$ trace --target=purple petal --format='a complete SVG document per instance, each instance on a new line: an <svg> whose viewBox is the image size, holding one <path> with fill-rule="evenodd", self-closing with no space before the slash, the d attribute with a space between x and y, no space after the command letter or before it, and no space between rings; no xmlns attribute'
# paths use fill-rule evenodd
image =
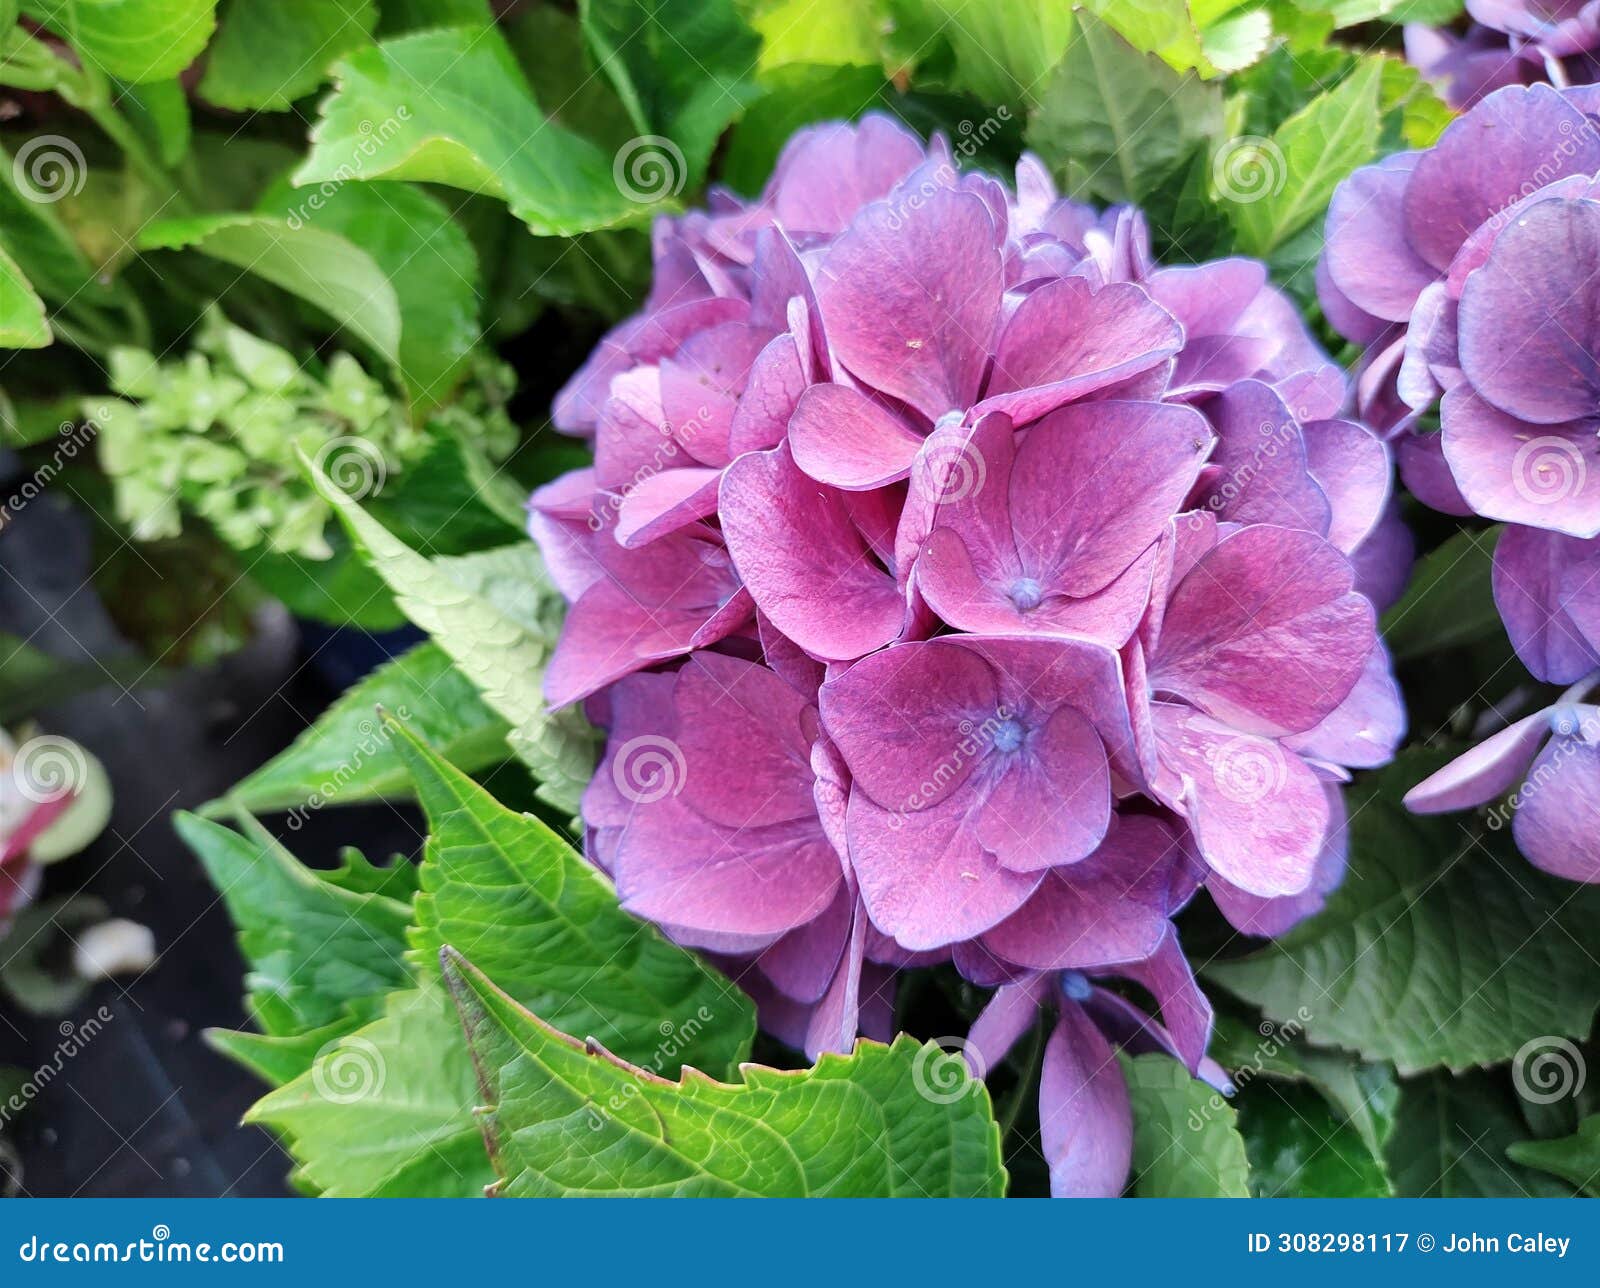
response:
<svg viewBox="0 0 1600 1288"><path fill-rule="evenodd" d="M1418 153L1398 153L1380 163L1359 169L1337 187L1328 211L1326 262L1331 280L1341 294L1355 306L1376 317L1395 322L1407 321L1419 294L1440 274L1417 254L1406 239L1402 210L1406 191L1419 158Z"/></svg>
<svg viewBox="0 0 1600 1288"><path fill-rule="evenodd" d="M1549 729L1549 710L1542 710L1512 723L1409 790L1403 800L1407 808L1418 815L1451 812L1475 807L1505 794L1525 775Z"/></svg>
<svg viewBox="0 0 1600 1288"><path fill-rule="evenodd" d="M1502 532L1494 553L1493 588L1496 603L1517 654L1535 676L1550 683L1570 684L1600 664L1581 622L1594 623L1592 568L1580 564L1593 544L1534 528L1510 526ZM1575 566L1585 567L1583 576L1573 579L1570 570ZM1576 619L1567 606L1569 599L1580 616Z"/></svg>
<svg viewBox="0 0 1600 1288"><path fill-rule="evenodd" d="M982 200L969 193L940 190L906 213L884 202L866 207L829 251L819 273L819 300L833 353L855 376L874 388L910 404L934 422L951 409L965 410L975 401L999 315L1001 299L1001 263L992 220Z"/></svg>
<svg viewBox="0 0 1600 1288"><path fill-rule="evenodd" d="M924 438L889 410L852 387L838 384L818 384L807 388L798 401L789 424L789 446L796 464L814 480L851 490L876 489L906 476Z"/></svg>
<svg viewBox="0 0 1600 1288"><path fill-rule="evenodd" d="M1121 1195L1132 1163L1133 1123L1127 1087L1116 1055L1087 1014L1076 1003L1066 1002L1046 1046L1041 1075L1039 1110L1042 1148L1050 1170L1053 1197L1111 1198Z"/></svg>
<svg viewBox="0 0 1600 1288"><path fill-rule="evenodd" d="M838 492L808 479L796 466L786 446L772 451L745 455L727 469L721 488L719 509L725 537L739 574L760 609L780 631L813 655L825 659L851 659L880 647L898 635L905 617L905 605L892 579L873 561Z"/></svg>

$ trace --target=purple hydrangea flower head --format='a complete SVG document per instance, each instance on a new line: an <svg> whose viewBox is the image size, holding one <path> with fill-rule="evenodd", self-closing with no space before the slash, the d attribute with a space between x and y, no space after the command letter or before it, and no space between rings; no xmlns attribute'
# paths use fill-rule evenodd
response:
<svg viewBox="0 0 1600 1288"><path fill-rule="evenodd" d="M1593 283L1600 264L1600 92L1591 86L1563 89L1536 85L1498 89L1449 126L1433 149L1389 158L1350 177L1334 195L1319 283L1327 315L1352 339L1369 344L1358 397L1367 414L1399 436L1401 474L1418 497L1447 513L1479 515L1508 524L1496 545L1493 582L1496 602L1518 656L1538 679L1567 686L1600 666L1600 482L1594 425L1600 398L1600 295ZM1575 827L1588 807L1575 770L1529 799L1532 821L1513 830L1524 851L1539 865L1594 880L1593 867L1554 854L1557 810ZM1543 11L1543 40L1576 40L1593 15L1573 9ZM1460 793L1430 788L1414 797L1419 808L1448 808ZM1439 432L1417 433L1419 417L1438 405ZM1473 752L1463 761L1465 774L1478 762Z"/></svg>
<svg viewBox="0 0 1600 1288"><path fill-rule="evenodd" d="M755 998L764 1027L814 1055L887 1030L897 972L943 962L997 995L991 1010L1027 1027L1042 1005L1058 1016L1045 1083L1054 1104L1087 1087L1101 1114L1052 1119L1060 1192L1109 1192L1126 1174L1126 1090L1104 1073L1106 1045L1157 1041L1200 1069L1210 1016L1176 941L1171 919L1203 885L1240 929L1275 934L1316 908L1343 871L1342 779L1391 755L1404 725L1371 602L1397 595L1411 556L1393 513L1391 447L1344 412L1347 384L1253 260L1165 268L1154 261L1142 215L1063 201L1036 160L1022 160L1014 193L881 117L802 130L755 201L715 192L708 207L655 226L656 280L642 313L614 328L556 400L556 425L591 442L595 463L544 486L530 498L530 529L570 610L545 680L551 706L580 702L607 741L582 805L590 858L613 876L623 905L717 962ZM1142 981L1157 999L1158 1024L1092 980L1108 974Z"/></svg>
<svg viewBox="0 0 1600 1288"><path fill-rule="evenodd" d="M1404 29L1405 57L1425 76L1438 83L1452 108L1469 108L1497 89L1545 81L1561 86L1590 84L1600 78L1600 7L1591 0L1469 0L1466 7L1473 21L1463 34L1410 23Z"/></svg>

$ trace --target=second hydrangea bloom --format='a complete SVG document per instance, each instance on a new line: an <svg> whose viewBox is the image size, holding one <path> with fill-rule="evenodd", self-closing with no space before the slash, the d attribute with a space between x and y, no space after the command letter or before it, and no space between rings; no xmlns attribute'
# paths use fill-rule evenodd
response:
<svg viewBox="0 0 1600 1288"><path fill-rule="evenodd" d="M1169 921L1202 884L1241 930L1272 934L1315 909L1343 870L1342 778L1393 753L1404 721L1373 613L1402 583L1410 552L1391 510L1388 448L1360 425L1339 419L1345 384L1254 261L1160 268L1137 211L1096 212L1058 197L1038 164L1024 160L1014 193L881 118L805 130L790 143L758 202L714 195L711 208L656 227L656 285L643 313L611 332L557 401L558 426L593 439L595 463L534 495L530 526L572 608L546 682L553 706L582 700L609 740L584 806L592 857L613 873L624 905L719 958L761 1004L766 1025L815 1054L885 1028L892 971L945 960L998 994L972 1041L1002 1050L1044 1004L1060 1015L1046 1054L1047 1146L1058 1193L1116 1192L1126 1172L1126 1096L1105 1039L1162 1044L1199 1071L1210 1018ZM1090 975L1140 979L1157 999L1162 1023L1136 1013Z"/></svg>

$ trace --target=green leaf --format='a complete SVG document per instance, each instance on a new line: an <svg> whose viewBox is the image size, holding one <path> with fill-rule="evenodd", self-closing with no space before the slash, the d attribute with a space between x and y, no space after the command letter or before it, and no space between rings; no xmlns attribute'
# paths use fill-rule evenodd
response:
<svg viewBox="0 0 1600 1288"><path fill-rule="evenodd" d="M379 799L405 799L411 797L411 780L404 761L377 713L380 707L394 714L440 750L445 759L466 773L476 773L506 759L505 723L485 706L474 687L431 640L382 666L341 695L289 747L234 786L227 795L206 808L208 814L233 805L257 813L294 809L302 814L326 805L343 805Z"/></svg>
<svg viewBox="0 0 1600 1288"><path fill-rule="evenodd" d="M294 225L291 221L262 215L232 214L161 221L146 227L139 239L140 250L191 248L267 280L319 308L343 328L392 363L398 363L401 328L400 306L396 291L374 258L345 238L319 228Z"/></svg>
<svg viewBox="0 0 1600 1288"><path fill-rule="evenodd" d="M425 452L368 499L371 513L410 545L441 554L465 554L502 545L524 534L526 492L487 462L482 452L456 432L430 425L431 440ZM536 241L520 233L524 241Z"/></svg>
<svg viewBox="0 0 1600 1288"><path fill-rule="evenodd" d="M372 0L274 0L266 5L256 0L227 0L199 89L201 96L217 106L234 110L283 111L322 84L329 66L344 54L369 42L378 11Z"/></svg>
<svg viewBox="0 0 1600 1288"><path fill-rule="evenodd" d="M405 36L357 51L335 66L336 91L325 100L311 138L311 152L293 178L297 187L350 180L405 179L432 182L500 197L536 234L561 235L638 222L649 216L652 207L629 200L613 179L612 158L569 130L546 119L502 37L493 30L452 29Z"/></svg>
<svg viewBox="0 0 1600 1288"><path fill-rule="evenodd" d="M480 286L477 258L469 239L441 200L413 186L391 182L379 185L344 184L330 193L303 194L284 183L274 187L261 201L262 212L338 235L370 257L392 286L400 317L400 333L393 358L416 403L425 408L444 400L463 373L479 337L478 308Z"/></svg>
<svg viewBox="0 0 1600 1288"><path fill-rule="evenodd" d="M378 33L384 37L423 29L462 26L486 27L495 21L488 0L381 0Z"/></svg>
<svg viewBox="0 0 1600 1288"><path fill-rule="evenodd" d="M384 581L367 565L341 529L329 529L325 534L334 555L322 560L304 559L259 546L242 558L249 579L286 606L294 615L337 626L350 625L374 633L398 629L408 620L395 603Z"/></svg>
<svg viewBox="0 0 1600 1288"><path fill-rule="evenodd" d="M14 635L0 632L0 724L8 724L22 716L102 684L131 682L144 671L144 664L132 669L113 658L108 666L92 660L65 660L46 653Z"/></svg>
<svg viewBox="0 0 1600 1288"><path fill-rule="evenodd" d="M353 892L304 866L249 815L241 815L243 833L191 814L179 813L174 818L175 829L197 856L230 910L247 963L248 1010L268 1036L292 1036L342 1023L349 1031L375 1016L386 994L407 984L410 977L405 958L405 935L412 914L409 904L383 895Z"/></svg>
<svg viewBox="0 0 1600 1288"><path fill-rule="evenodd" d="M1339 1119L1321 1096L1307 1084L1267 1083L1238 1098L1236 1105L1239 1127L1249 1159L1251 1192L1260 1197L1389 1197L1391 1189L1383 1159L1371 1149L1352 1125Z"/></svg>
<svg viewBox="0 0 1600 1288"><path fill-rule="evenodd" d="M1396 1195L1407 1197L1450 1198L1571 1196L1572 1190L1563 1183L1508 1158L1508 1150L1528 1132L1511 1093L1501 1077L1481 1070L1462 1075L1433 1074L1403 1083L1398 1122L1386 1153Z"/></svg>
<svg viewBox="0 0 1600 1288"><path fill-rule="evenodd" d="M43 302L10 256L0 249L0 347L33 349L48 346L53 340L51 329L46 319Z"/></svg>
<svg viewBox="0 0 1600 1288"><path fill-rule="evenodd" d="M285 1134L298 1165L296 1179L329 1197L458 1197L479 1195L494 1178L473 1113L480 1096L457 1018L442 985L432 981L389 997L382 1017L324 1051L311 1070L267 1095L249 1110L244 1119Z"/></svg>
<svg viewBox="0 0 1600 1288"><path fill-rule="evenodd" d="M698 184L718 138L740 109L759 92L751 79L760 48L760 38L744 23L731 0L579 0L580 23L600 69L609 77L640 135L666 137L681 153L682 171L670 174L672 195ZM680 158L671 158L670 149L658 148L658 154L672 170Z"/></svg>
<svg viewBox="0 0 1600 1288"><path fill-rule="evenodd" d="M1600 1197L1600 1114L1593 1114L1584 1118L1575 1134L1555 1140L1529 1140L1515 1142L1508 1146L1507 1153L1514 1162L1560 1177L1592 1197Z"/></svg>
<svg viewBox="0 0 1600 1288"><path fill-rule="evenodd" d="M1444 1065L1456 1069L1508 1059L1532 1036L1587 1034L1600 996L1600 964L1582 947L1600 916L1600 890L1544 876L1517 854L1505 829L1493 834L1458 816L1413 817L1398 802L1404 791L1448 760L1446 754L1415 748L1350 789L1349 870L1322 912L1247 958L1213 963L1204 973L1279 1021L1302 1015L1308 1040L1355 1050L1369 1060L1392 1060L1403 1073Z"/></svg>
<svg viewBox="0 0 1600 1288"><path fill-rule="evenodd" d="M1244 1141L1238 1133L1235 1110L1207 1084L1191 1077L1182 1064L1166 1055L1150 1054L1122 1058L1134 1118L1133 1191L1141 1197L1249 1197L1248 1166Z"/></svg>
<svg viewBox="0 0 1600 1288"><path fill-rule="evenodd" d="M188 99L180 81L174 79L119 86L116 91L118 105L162 164L169 167L176 167L187 155L191 140L191 122Z"/></svg>
<svg viewBox="0 0 1600 1288"><path fill-rule="evenodd" d="M922 0L927 12L926 20L935 23L950 43L956 61L950 88L969 92L985 104L1037 105L1053 69L1067 50L1073 25L1071 6L1051 0Z"/></svg>
<svg viewBox="0 0 1600 1288"><path fill-rule="evenodd" d="M1406 594L1386 612L1382 620L1382 634L1396 661L1406 661L1438 651L1463 646L1504 631L1492 591L1493 550L1502 530L1499 526L1486 530L1462 530L1418 561Z"/></svg>
<svg viewBox="0 0 1600 1288"><path fill-rule="evenodd" d="M269 1035L246 1031L207 1029L201 1035L208 1046L236 1062L273 1087L281 1086L309 1071L326 1048L351 1032L357 1025L348 1017L323 1027L295 1034Z"/></svg>
<svg viewBox="0 0 1600 1288"><path fill-rule="evenodd" d="M982 1083L969 1079L970 1093L950 1100L943 1081L937 1102L919 1091L926 1061L950 1059L941 1049L902 1036L890 1047L862 1040L851 1056L825 1055L812 1070L783 1072L746 1064L739 1083L725 1084L689 1073L677 1084L561 1033L515 1002L457 954L445 950L445 974L466 1029L487 1107L481 1119L499 1179L492 1193L510 1197L580 1195L681 1196L998 1197L1005 1188L999 1133ZM962 1064L950 1072L970 1079Z"/></svg>
<svg viewBox="0 0 1600 1288"><path fill-rule="evenodd" d="M875 5L857 0L766 0L751 7L750 24L762 40L759 61L763 81L772 69L798 64L818 67L851 65L879 67L882 17Z"/></svg>
<svg viewBox="0 0 1600 1288"><path fill-rule="evenodd" d="M1249 142L1263 158L1268 184L1243 186L1237 194L1228 193L1225 181L1228 168L1220 156L1214 169L1243 252L1265 256L1325 211L1337 184L1375 155L1380 121L1379 92L1382 58L1370 58L1336 88L1318 97L1280 126L1268 142Z"/></svg>
<svg viewBox="0 0 1600 1288"><path fill-rule="evenodd" d="M328 500L356 543L390 587L404 613L431 636L481 692L487 705L512 726L507 741L540 781L539 795L553 806L574 814L593 765L593 738L579 714L569 711L551 715L546 711L541 690L542 675L559 628L560 601L531 543L464 557L429 560L403 544L335 486L312 461L302 458L319 492Z"/></svg>
<svg viewBox="0 0 1600 1288"><path fill-rule="evenodd" d="M1170 180L1222 127L1222 91L1190 73L1180 75L1154 55L1139 53L1108 26L1082 12L1065 54L1047 85L1027 130L1027 141L1064 181L1073 195L1098 197L1112 201L1139 200Z"/></svg>
<svg viewBox="0 0 1600 1288"><path fill-rule="evenodd" d="M1208 78L1247 67L1266 52L1272 36L1271 18L1263 9L1240 9L1240 0L1087 0L1087 7L1115 29L1139 51L1158 55L1179 73L1193 70Z"/></svg>
<svg viewBox="0 0 1600 1288"><path fill-rule="evenodd" d="M134 83L175 78L202 52L214 31L216 0L24 0L22 11L70 43L84 61L110 76Z"/></svg>
<svg viewBox="0 0 1600 1288"><path fill-rule="evenodd" d="M446 943L470 952L527 1006L543 1013L563 1029L600 1040L624 1058L670 1073L683 1064L720 1076L731 1073L748 1054L756 1023L749 999L727 979L619 908L613 887L565 841L536 818L508 810L459 771L447 765L396 721L389 721L396 747L411 771L430 829L413 941L430 963Z"/></svg>

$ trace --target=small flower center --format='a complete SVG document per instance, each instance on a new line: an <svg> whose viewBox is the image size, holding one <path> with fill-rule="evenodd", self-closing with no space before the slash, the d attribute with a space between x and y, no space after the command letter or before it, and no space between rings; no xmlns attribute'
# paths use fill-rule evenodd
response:
<svg viewBox="0 0 1600 1288"><path fill-rule="evenodd" d="M1022 745L1025 731L1021 721L1015 718L1006 718L996 728L993 738L994 746L1001 752L1014 752Z"/></svg>
<svg viewBox="0 0 1600 1288"><path fill-rule="evenodd" d="M1068 969L1061 972L1060 979L1060 987L1064 996L1071 1000L1081 1002L1089 999L1092 989L1089 978L1080 971Z"/></svg>
<svg viewBox="0 0 1600 1288"><path fill-rule="evenodd" d="M1019 612L1026 613L1038 607L1043 597L1042 586L1035 578L1023 576L1014 580L1006 591L1008 597Z"/></svg>

